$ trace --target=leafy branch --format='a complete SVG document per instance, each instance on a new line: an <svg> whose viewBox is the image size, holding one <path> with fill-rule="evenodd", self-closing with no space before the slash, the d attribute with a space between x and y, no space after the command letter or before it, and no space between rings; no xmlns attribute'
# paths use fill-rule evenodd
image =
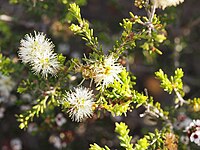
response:
<svg viewBox="0 0 200 150"><path fill-rule="evenodd" d="M29 110L23 114L17 115L17 118L19 119L17 119L20 123L19 127L22 129L27 128L28 126L28 124L31 120L32 122L35 116L39 117L39 115L43 113L46 108L46 103L48 98L49 98L47 95L44 99L40 100L39 99L36 101L39 101L39 103L33 106L31 110Z"/></svg>
<svg viewBox="0 0 200 150"><path fill-rule="evenodd" d="M38 99L37 101L38 103L34 105L31 109L32 110L29 110L22 114L18 115L16 115L17 119L20 123L19 127L22 129L26 128L28 127L28 123L33 120L35 116L38 117L42 114L47 110L47 106L49 106L53 104L53 106L57 105L58 104L56 100L55 99L55 89L51 91L48 91L45 93L49 95L47 95L42 99Z"/></svg>
<svg viewBox="0 0 200 150"><path fill-rule="evenodd" d="M106 145L105 148L102 148L96 144L91 145L93 144L91 144L89 150L110 150Z"/></svg>
<svg viewBox="0 0 200 150"><path fill-rule="evenodd" d="M10 73L14 72L14 70L15 70L13 66L13 62L8 58L4 57L0 52L0 67L1 73L6 74L6 75Z"/></svg>
<svg viewBox="0 0 200 150"><path fill-rule="evenodd" d="M174 142L172 143L167 142L169 141L168 138L174 137L174 134L169 132L167 128L163 128L160 132L156 129L154 133L149 133L142 138L138 140L136 144L134 146L131 142L132 140L132 136L128 136L130 131L125 123L121 122L115 124L115 132L119 134L118 137L118 138L120 141L120 146L121 146L127 150L147 150L163 149L167 150L169 146L169 144L173 145L174 147L178 146L176 144L176 139L170 141ZM110 150L106 145L104 149L95 143L90 145L90 149L88 150Z"/></svg>
<svg viewBox="0 0 200 150"><path fill-rule="evenodd" d="M127 150L133 150L133 144L131 144L132 137L128 135L130 130L129 130L127 125L125 123L121 122L119 123L115 123L115 132L119 134L118 137L118 138L120 141L120 146L124 147ZM105 149L103 148L102 148L96 144L94 144L92 145L91 143L90 148L89 150L111 150L106 146L105 145Z"/></svg>
<svg viewBox="0 0 200 150"><path fill-rule="evenodd" d="M159 71L155 72L156 77L161 81L161 87L170 94L174 91L177 97L177 101L178 105L176 107L183 105L184 103L187 104L189 103L183 99L183 97L185 94L183 90L183 85L182 78L184 74L181 68L177 68L175 71L175 75L174 76L170 76L170 78L168 78L168 76L160 69Z"/></svg>
<svg viewBox="0 0 200 150"><path fill-rule="evenodd" d="M120 146L124 147L126 150L133 150L133 144L131 144L132 136L130 136L128 135L130 130L129 130L127 125L125 123L121 122L122 123L116 123L115 126L116 124L115 132L119 134L118 139L119 137L120 142Z"/></svg>
<svg viewBox="0 0 200 150"><path fill-rule="evenodd" d="M159 131L156 129L154 133L149 133L142 138L137 141L133 150L150 150L161 149L165 149L164 143L165 145L165 140L166 132L168 132L164 129L160 131Z"/></svg>
<svg viewBox="0 0 200 150"><path fill-rule="evenodd" d="M162 52L157 48L159 45L161 43L166 39L164 25L162 25L159 19L156 15L153 15L151 21L146 17L138 16L130 12L130 18L125 18L122 23L120 23L124 30L123 30L121 38L118 42L117 40L116 43L114 47L114 52L118 54L118 55L122 53L126 50L134 48L138 45L144 50L149 51L150 54L154 52L159 53L157 54L162 54ZM136 44L137 40L139 43Z"/></svg>
<svg viewBox="0 0 200 150"><path fill-rule="evenodd" d="M80 8L77 4L73 3L71 4L70 5L69 11L71 12L71 13L77 20L79 24L80 25L72 24L70 27L71 31L73 31L75 35L76 34L77 34L81 36L83 40L84 40L88 43L85 44L88 46L94 51L98 53L102 53L102 49L99 49L99 47L97 37L94 37L93 29L90 29L89 24L89 22L87 20L83 19L80 12Z"/></svg>

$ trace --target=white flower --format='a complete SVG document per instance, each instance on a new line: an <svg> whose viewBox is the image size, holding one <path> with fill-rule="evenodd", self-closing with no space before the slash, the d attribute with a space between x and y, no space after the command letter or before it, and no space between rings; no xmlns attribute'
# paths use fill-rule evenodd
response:
<svg viewBox="0 0 200 150"><path fill-rule="evenodd" d="M199 119L197 120L193 120L194 124L199 127L200 127L200 120Z"/></svg>
<svg viewBox="0 0 200 150"><path fill-rule="evenodd" d="M27 63L31 62L34 57L36 53L41 52L45 50L52 51L52 50L54 47L53 43L48 41L50 40L48 39L47 39L43 33L38 32L38 34L34 31L35 36L34 37L30 34L27 34L26 33L25 38L20 41L20 46L22 47L19 47L19 56L22 60L22 62Z"/></svg>
<svg viewBox="0 0 200 150"><path fill-rule="evenodd" d="M198 131L193 132L190 137L190 141L193 142L199 146L200 146L200 130L196 130Z"/></svg>
<svg viewBox="0 0 200 150"><path fill-rule="evenodd" d="M4 117L5 108L4 107L0 107L0 119Z"/></svg>
<svg viewBox="0 0 200 150"><path fill-rule="evenodd" d="M50 74L55 75L57 72L59 68L59 63L57 60L57 55L53 53L54 44L48 39L45 37L47 36L42 33L38 32L39 33L34 32L35 35L33 36L30 34L25 35L25 38L21 40L19 50L19 56L23 63L27 63L31 65L32 66L32 70L37 74L41 73L43 77L47 77L49 73Z"/></svg>
<svg viewBox="0 0 200 150"><path fill-rule="evenodd" d="M69 115L72 119L74 121L79 122L83 121L83 119L90 117L93 115L93 111L92 107L94 103L93 94L92 95L92 90L90 90L86 88L82 87L77 87L79 88L74 88L74 92L67 92L66 99L70 104Z"/></svg>
<svg viewBox="0 0 200 150"><path fill-rule="evenodd" d="M22 150L22 143L20 139L18 138L14 138L16 139L12 139L10 143L12 150Z"/></svg>
<svg viewBox="0 0 200 150"><path fill-rule="evenodd" d="M200 120L198 119L199 120L194 120L187 126L185 130L186 132L193 128L197 128L195 129L200 130Z"/></svg>
<svg viewBox="0 0 200 150"><path fill-rule="evenodd" d="M37 53L34 55L36 55L32 62L31 61L32 70L37 74L41 73L43 77L47 77L48 75L48 73L54 75L57 73L59 66L59 62L57 60L57 55L52 52L54 51L50 51L46 50L41 53Z"/></svg>
<svg viewBox="0 0 200 150"><path fill-rule="evenodd" d="M188 145L189 144L189 140L188 136L182 136L181 135L180 140L183 144Z"/></svg>
<svg viewBox="0 0 200 150"><path fill-rule="evenodd" d="M52 134L49 138L49 142L53 144L55 148L60 149L62 149L66 147L67 146L66 142L63 142L60 137L53 135Z"/></svg>
<svg viewBox="0 0 200 150"><path fill-rule="evenodd" d="M21 98L22 100L27 102L31 102L32 98L30 94L26 93L22 94L21 93Z"/></svg>
<svg viewBox="0 0 200 150"><path fill-rule="evenodd" d="M10 96L10 93L13 89L15 85L15 82L10 78L12 77L2 75L1 73L0 76L0 93L1 97L0 102L2 101L6 101L4 100Z"/></svg>
<svg viewBox="0 0 200 150"><path fill-rule="evenodd" d="M64 117L62 113L61 113L57 114L57 115L55 119L57 125L60 126L61 126L66 123L66 119Z"/></svg>
<svg viewBox="0 0 200 150"><path fill-rule="evenodd" d="M192 121L190 118L186 118L186 119L179 123L181 124L181 128L184 128L188 126Z"/></svg>
<svg viewBox="0 0 200 150"><path fill-rule="evenodd" d="M97 86L101 84L102 84L102 87L106 86L111 83L113 83L115 79L119 81L120 81L119 76L118 78L118 74L122 71L123 67L121 64L117 63L117 59L114 58L113 55L109 55L111 56L106 57L103 62L98 65L97 66L95 69L95 75L94 80L96 84L97 82Z"/></svg>
<svg viewBox="0 0 200 150"><path fill-rule="evenodd" d="M191 142L193 142L199 146L200 146L200 121L198 118L197 120L193 120L193 123L192 121L188 127L187 126L185 131L187 132Z"/></svg>
<svg viewBox="0 0 200 150"><path fill-rule="evenodd" d="M171 6L175 6L179 4L184 2L184 0L151 0L152 2L156 7L156 8L160 8L164 9L169 6L170 7Z"/></svg>

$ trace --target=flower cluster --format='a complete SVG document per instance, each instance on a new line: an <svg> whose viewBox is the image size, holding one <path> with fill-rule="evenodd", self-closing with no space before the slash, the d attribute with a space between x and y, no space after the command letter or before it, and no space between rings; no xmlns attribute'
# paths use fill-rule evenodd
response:
<svg viewBox="0 0 200 150"><path fill-rule="evenodd" d="M49 142L54 145L54 147L58 149L62 149L66 147L67 145L68 144L64 141L62 141L62 140L59 136L53 135L52 134L49 138Z"/></svg>
<svg viewBox="0 0 200 150"><path fill-rule="evenodd" d="M156 8L160 8L165 9L166 7L175 6L179 4L184 2L184 0L151 0L153 4L154 4Z"/></svg>
<svg viewBox="0 0 200 150"><path fill-rule="evenodd" d="M200 120L192 120L194 121L190 123L190 124L186 129L187 132L191 142L193 142L199 146L200 146Z"/></svg>
<svg viewBox="0 0 200 150"><path fill-rule="evenodd" d="M35 35L33 36L30 34L25 35L25 38L21 40L19 50L19 56L23 63L27 64L28 62L32 68L33 72L37 74L41 73L44 78L45 76L45 79L48 75L49 74L55 75L57 72L59 68L59 63L57 59L57 56L53 51L54 46L52 42L48 39L46 37L43 33L37 32L39 33L34 32Z"/></svg>
<svg viewBox="0 0 200 150"><path fill-rule="evenodd" d="M91 117L93 114L93 110L92 108L94 104L94 100L92 91L86 88L82 87L77 87L79 88L74 88L74 91L71 91L66 93L66 101L69 102L70 106L70 108L68 112L70 117L71 117L73 121L79 122L83 121L83 119Z"/></svg>
<svg viewBox="0 0 200 150"><path fill-rule="evenodd" d="M98 85L102 85L102 87L104 87L110 84L111 83L113 83L115 79L119 81L121 80L119 79L118 75L121 71L122 72L123 67L122 66L121 64L117 63L117 59L112 56L114 55L109 55L111 56L107 56L102 63L97 64L97 65L94 69L95 74L94 79L94 80L97 85L98 87Z"/></svg>

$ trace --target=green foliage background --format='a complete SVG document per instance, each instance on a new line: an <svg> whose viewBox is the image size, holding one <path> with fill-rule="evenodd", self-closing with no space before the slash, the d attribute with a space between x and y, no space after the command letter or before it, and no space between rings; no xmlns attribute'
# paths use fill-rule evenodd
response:
<svg viewBox="0 0 200 150"><path fill-rule="evenodd" d="M145 31L141 34L134 34L142 28L140 23L146 18L136 18L136 15L146 15L145 10L135 7L133 0L68 0L11 0L9 1L0 1L0 49L2 54L0 56L0 68L1 74L10 75L17 85L11 92L16 98L15 103L0 103L1 106L6 108L4 116L0 121L0 146L4 145L9 146L9 141L18 136L22 141L24 150L56 149L48 142L48 138L53 134L58 135L62 133L66 136L62 139L67 142L67 150L74 150L78 149L85 150L90 148L91 150L102 149L123 149L122 146L129 150L133 146L130 142L132 137L141 138L136 144L135 149L141 150L141 144L145 150L149 145L149 139L154 139L158 137L164 137L163 134L154 129L161 129L161 123L155 124L150 118L140 118L139 114L144 112L145 108L138 107L142 105L147 106L147 96L150 108L155 105L164 114L163 121L168 117L172 117L162 110L157 102L161 103L162 108L168 111L173 103L174 92L177 92L186 99L190 99L191 106L199 105L200 74L199 61L199 40L200 28L198 1L194 0L187 1L177 7L171 7L164 10L158 10L157 15L159 17L153 19L154 23L159 25L163 22L167 22L162 26L157 26L159 33L152 32L151 39ZM129 109L129 100L123 108L117 106L113 107L108 103L102 105L108 112L98 114L92 119L87 122L78 124L73 122L66 116L67 122L62 128L55 126L54 116L60 112L59 108L52 107L50 103L47 103L47 112L42 110L46 108L43 104L49 97L43 99L37 98L39 89L47 89L45 82L28 71L28 67L21 64L17 57L17 52L20 40L28 33L33 33L34 30L45 32L52 40L56 46L54 51L64 54L66 61L61 54L59 58L61 62L65 62L75 56L82 57L83 53L87 54L98 49L100 54L102 49L109 51L113 48L117 56L122 54L125 49L129 50L120 57L121 61L129 62L127 67L134 76L130 77L128 72L124 71L120 74L124 84L121 88L116 81L110 88L116 91L106 91L102 97L116 100L120 98L126 99L131 93L133 86L136 91L136 104L132 103L132 108L140 108L127 113L125 112ZM31 134L18 128L19 123L14 115L22 113L21 106L30 104L29 102L23 100L19 93L24 93L22 92L29 91L33 99L37 99L40 105L32 108L32 112L36 112L35 116L41 114L41 118L36 119L30 115L30 120L38 122L39 127L37 132ZM75 2L81 6L82 17L70 14L68 9L71 2ZM182 112L188 112L189 117L198 119L199 112L193 114L189 113L192 108L183 108ZM75 24L70 27L70 22L75 22L78 17L78 23L84 25L84 33L80 33L79 26ZM58 87L62 89L70 86L67 81L63 81ZM65 73L59 77L63 80L65 76L68 80L74 75ZM78 34L84 34L84 42L79 36L74 36L71 30ZM134 24L129 20L130 16L138 21ZM71 81L71 84L77 84L81 82L81 78L76 81ZM114 123L117 121L124 121L129 127L129 131L124 123ZM112 117L109 112L115 116L126 114L121 117ZM19 115L18 121L23 120L24 116ZM51 102L56 105L60 102L55 100ZM179 67L184 69L184 77L181 69L175 69ZM170 94L168 94L161 89L159 79L161 82L161 87ZM93 39L88 40L90 36L98 37ZM156 53L150 53L153 47ZM89 80L84 83L89 86ZM37 104L32 100L31 105ZM164 34L168 38L165 42ZM90 146L91 143L98 143L98 145L94 144ZM195 149L195 144L190 146ZM145 93L145 87L149 93ZM155 77L154 72L156 72L157 80ZM61 96L61 92L56 96ZM181 103L176 100L176 104ZM148 131L153 133L148 135ZM157 141L161 145L164 143ZM54 82L53 77L50 81ZM152 101L152 95L155 103ZM27 124L21 124L21 127ZM133 40L137 38L141 40ZM133 25L135 30L132 30ZM138 91L144 94L137 93ZM85 21L84 18L90 22ZM19 85L18 92L16 92Z"/></svg>

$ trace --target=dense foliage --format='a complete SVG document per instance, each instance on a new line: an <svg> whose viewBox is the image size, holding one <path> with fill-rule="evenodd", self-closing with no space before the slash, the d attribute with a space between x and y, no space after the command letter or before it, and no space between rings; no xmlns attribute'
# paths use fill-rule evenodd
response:
<svg viewBox="0 0 200 150"><path fill-rule="evenodd" d="M0 17L0 72L0 124L1 128L0 143L2 150L10 149L14 150L29 149L79 149L102 150L118 149L135 150L157 150L198 149L200 145L200 94L192 95L191 90L197 88L185 79L184 68L188 72L190 66L184 67L181 57L182 52L187 45L194 44L186 38L195 26L199 23L199 19L194 20L193 26L182 34L173 36L173 28L180 28L178 22L181 10L185 4L184 0L139 0L131 1L125 0L121 1L109 0L107 2L79 0L12 0L1 3L8 8L1 8ZM99 8L98 4L110 6L100 9L102 14L94 14L100 17L92 19L94 9ZM16 8L16 14L11 13L9 7ZM130 3L132 8L129 13L127 10ZM195 77L191 77L192 83L194 83ZM2 13L5 9L7 13ZM121 16L117 14L127 14Z"/></svg>

